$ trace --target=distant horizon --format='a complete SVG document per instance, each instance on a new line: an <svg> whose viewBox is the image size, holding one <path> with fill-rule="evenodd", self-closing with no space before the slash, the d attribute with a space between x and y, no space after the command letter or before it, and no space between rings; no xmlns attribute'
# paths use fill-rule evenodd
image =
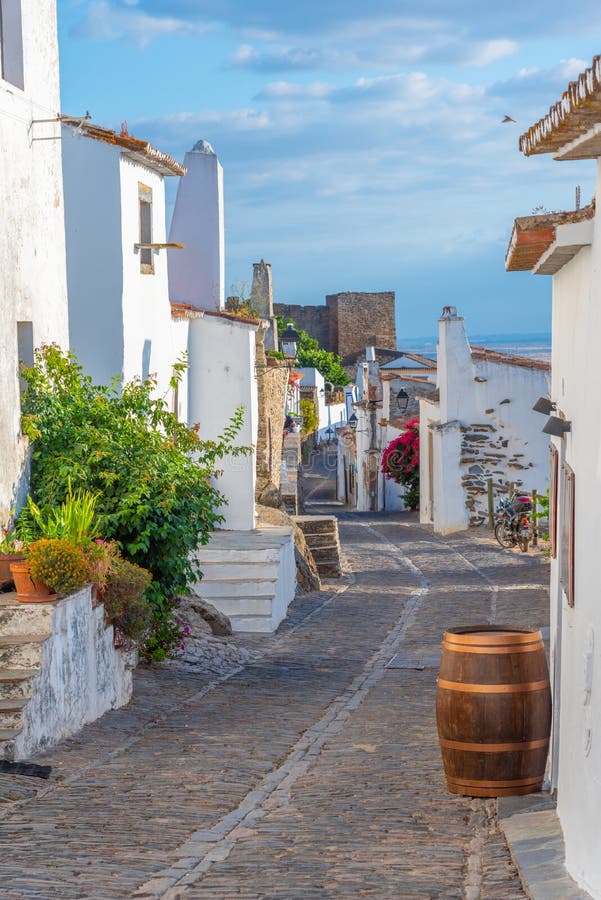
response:
<svg viewBox="0 0 601 900"><path fill-rule="evenodd" d="M495 342L502 342L507 341L511 342L518 341L521 343L527 341L533 341L539 343L548 342L550 343L552 335L550 331L536 332L491 332L476 332L472 334L468 333L468 340L472 340L490 338L494 338ZM407 337L397 341L397 346L404 345L415 342L436 343L438 340L438 335L420 335L413 337Z"/></svg>

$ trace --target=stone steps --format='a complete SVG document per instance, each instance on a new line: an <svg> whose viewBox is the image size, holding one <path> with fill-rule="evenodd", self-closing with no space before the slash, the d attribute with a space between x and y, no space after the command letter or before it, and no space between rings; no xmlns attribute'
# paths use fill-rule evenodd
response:
<svg viewBox="0 0 601 900"><path fill-rule="evenodd" d="M28 701L27 697L19 699L0 699L0 729L21 729L22 712Z"/></svg>
<svg viewBox="0 0 601 900"><path fill-rule="evenodd" d="M0 728L0 759L12 761L14 756L15 741L19 733L19 729L6 729Z"/></svg>
<svg viewBox="0 0 601 900"><path fill-rule="evenodd" d="M315 561L320 577L327 577L331 578L340 577L342 570L340 555L340 545L338 533L338 522L335 516L315 516L306 515L293 517L295 521L304 533L305 539Z"/></svg>
<svg viewBox="0 0 601 900"><path fill-rule="evenodd" d="M42 657L42 647L49 634L13 634L0 636L0 669L7 668L35 669L39 669Z"/></svg>
<svg viewBox="0 0 601 900"><path fill-rule="evenodd" d="M31 695L31 685L32 681L39 673L39 669L10 669L0 669L0 700L28 699Z"/></svg>
<svg viewBox="0 0 601 900"><path fill-rule="evenodd" d="M16 599L14 593L0 595L0 635L42 634L47 635L52 629L53 604L49 603L31 604L19 603Z"/></svg>
<svg viewBox="0 0 601 900"><path fill-rule="evenodd" d="M280 526L262 528L247 532L220 531L213 534L209 543L199 548L196 557L203 575L194 588L194 593L214 606L230 618L233 630L266 633L272 632L281 621L294 594L295 579L294 546L292 528Z"/></svg>

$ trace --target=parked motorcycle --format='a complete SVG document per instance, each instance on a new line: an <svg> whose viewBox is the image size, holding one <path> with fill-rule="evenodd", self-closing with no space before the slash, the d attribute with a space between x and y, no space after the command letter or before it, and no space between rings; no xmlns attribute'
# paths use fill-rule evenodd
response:
<svg viewBox="0 0 601 900"><path fill-rule="evenodd" d="M532 535L533 526L531 517L532 511L532 497L525 495L518 495L512 500L505 498L500 501L495 512L496 523L494 530L495 537L501 546L505 548L510 548L518 545L523 552L527 552Z"/></svg>

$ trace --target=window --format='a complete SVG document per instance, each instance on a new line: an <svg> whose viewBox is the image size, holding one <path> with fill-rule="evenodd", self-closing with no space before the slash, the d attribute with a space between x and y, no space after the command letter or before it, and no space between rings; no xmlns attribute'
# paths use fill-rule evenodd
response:
<svg viewBox="0 0 601 900"><path fill-rule="evenodd" d="M551 443L551 453L549 503L549 534L551 545L551 555L554 560L557 556L557 509L558 489L559 467L559 455L556 447Z"/></svg>
<svg viewBox="0 0 601 900"><path fill-rule="evenodd" d="M24 89L21 0L0 0L0 75L6 81L21 89Z"/></svg>
<svg viewBox="0 0 601 900"><path fill-rule="evenodd" d="M560 583L566 595L570 607L574 607L575 597L574 592L575 570L575 476L573 470L565 463L562 470L561 488L561 527L559 553L560 573Z"/></svg>
<svg viewBox="0 0 601 900"><path fill-rule="evenodd" d="M153 240L152 221L152 189L140 183L139 184L139 208L140 260L140 272L143 274L154 274L153 257L153 251L150 246Z"/></svg>

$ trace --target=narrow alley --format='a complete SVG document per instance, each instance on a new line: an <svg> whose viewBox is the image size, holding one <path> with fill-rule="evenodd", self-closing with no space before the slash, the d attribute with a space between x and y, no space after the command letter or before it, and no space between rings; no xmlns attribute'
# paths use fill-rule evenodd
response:
<svg viewBox="0 0 601 900"><path fill-rule="evenodd" d="M28 778L20 798L0 805L0 896L10 898L216 898L286 898L292 900L359 898L525 898L495 817L496 802L449 795L445 789L435 727L435 690L440 640L447 627L482 622L546 626L548 566L540 556L502 551L482 529L442 539L418 524L415 514L352 514L333 504L327 472L317 464L305 474L305 495L312 511L337 512L348 574L319 593L298 598L277 635L234 638L253 652L253 661L218 678L174 666L138 669L133 703L108 715L36 760L54 767L48 783Z"/></svg>

